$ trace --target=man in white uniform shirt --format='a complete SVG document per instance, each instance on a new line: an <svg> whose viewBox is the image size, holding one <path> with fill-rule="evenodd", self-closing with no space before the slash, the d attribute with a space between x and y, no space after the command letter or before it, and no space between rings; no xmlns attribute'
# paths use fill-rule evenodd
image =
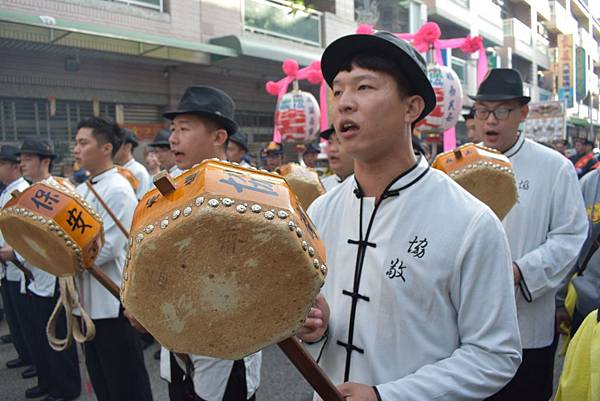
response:
<svg viewBox="0 0 600 401"><path fill-rule="evenodd" d="M298 333L315 355L320 355L320 364L348 401L482 400L502 388L514 374L520 362L520 349L509 248L501 224L489 208L470 195L444 174L430 168L423 155L415 156L411 143L411 127L435 108L435 95L427 77L425 61L408 43L387 32L378 32L373 35L349 35L336 40L326 48L321 62L324 78L333 91L334 125L342 147L354 160L354 176L316 200L307 210L326 246L329 274L304 326Z"/></svg>
<svg viewBox="0 0 600 401"><path fill-rule="evenodd" d="M164 117L172 121L170 141L171 148L175 155L178 167L184 171L208 158L225 158L228 137L237 131L237 124L233 121L234 107L233 100L224 92L215 88L204 86L195 86L187 88L176 110L165 113ZM239 401L254 400L256 391L260 383L261 352L256 353L242 359L234 361L196 355L189 355L193 366L190 372L174 356L163 348L161 355L161 377L169 382L169 395L171 401Z"/></svg>
<svg viewBox="0 0 600 401"><path fill-rule="evenodd" d="M497 149L510 159L518 188L519 201L502 221L509 241L512 256L515 285L518 289L516 300L523 352L523 361L514 379L492 399L497 400L509 400L546 401L551 397L553 386L553 366L556 343L555 316L555 296L563 280L575 262L587 234L587 222L584 204L576 173L571 163L558 152L525 138L518 130L518 125L527 118L529 97L523 95L522 79L518 71L511 69L493 69L481 84L476 96L473 96L476 128L485 145Z"/></svg>
<svg viewBox="0 0 600 401"><path fill-rule="evenodd" d="M28 263L20 255L16 255L23 264L27 266L32 273L33 279L27 287L31 294L32 312L32 318L34 329L33 342L38 378L38 386L28 390L26 395L30 398L48 393L44 401L70 400L78 397L81 392L81 382L76 344L74 344L59 353L50 347L46 334L46 326L58 300L59 292L55 276ZM19 152L21 172L34 183L38 182L59 184L50 174L53 162L56 156L49 141L42 138L26 138L23 143ZM67 328L64 315L60 315L56 327L56 332L60 339L65 337Z"/></svg>
<svg viewBox="0 0 600 401"><path fill-rule="evenodd" d="M320 137L328 141L325 151L328 157L329 167L333 174L326 177L321 180L324 187L328 192L342 183L347 178L353 174L354 166L354 161L344 150L340 145L340 142L334 128L332 127L320 133Z"/></svg>
<svg viewBox="0 0 600 401"><path fill-rule="evenodd" d="M96 329L96 334L93 340L84 343L86 364L98 401L152 401L152 396L148 374L145 367L139 336L124 316L120 301L112 295L94 278L87 272L82 272L78 277L78 289L82 304L94 322ZM124 141L124 134L117 125L105 119L94 117L82 120L78 125L74 152L75 160L85 169L90 172L90 182L96 191L121 223L126 227L130 227L137 202L132 186L117 170L113 163L114 154ZM103 219L104 243L94 264L102 269L119 287L125 262L128 239L118 228L115 222L96 197L85 184L79 185L76 189Z"/></svg>
<svg viewBox="0 0 600 401"><path fill-rule="evenodd" d="M138 181L138 187L136 191L136 196L138 200L141 199L152 186L152 180L145 166L134 159L133 152L138 145L139 144L136 135L130 129L122 128L125 136L125 140L114 156L114 162L132 172Z"/></svg>
<svg viewBox="0 0 600 401"><path fill-rule="evenodd" d="M30 303L26 294L21 293L21 281L24 280L23 274L12 262L2 260L1 275L1 287L3 304L9 329L17 354L17 358L7 361L6 367L10 369L33 365L33 353L31 341L27 341L31 338L30 333L24 333L21 329L22 324L20 320L23 315L31 314ZM22 191L28 187L29 183L22 177L17 156L18 148L3 144L0 148L0 179L6 186L0 195L0 208L4 206L12 198L11 193L16 190ZM0 232L0 259L4 254L8 259L12 258L13 249L6 244ZM35 367L33 366L27 370L34 373ZM26 326L24 330L33 330L30 326Z"/></svg>

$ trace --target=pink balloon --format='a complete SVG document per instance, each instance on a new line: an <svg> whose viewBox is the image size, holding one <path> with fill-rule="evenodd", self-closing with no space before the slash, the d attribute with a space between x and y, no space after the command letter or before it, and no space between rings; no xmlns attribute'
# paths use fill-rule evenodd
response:
<svg viewBox="0 0 600 401"><path fill-rule="evenodd" d="M285 59L283 63L282 68L283 71L286 75L291 76L295 76L299 69L298 61L291 59Z"/></svg>
<svg viewBox="0 0 600 401"><path fill-rule="evenodd" d="M266 91L271 95L275 95L274 96L278 95L279 91L280 91L280 87L278 83L272 81L268 81L265 86Z"/></svg>

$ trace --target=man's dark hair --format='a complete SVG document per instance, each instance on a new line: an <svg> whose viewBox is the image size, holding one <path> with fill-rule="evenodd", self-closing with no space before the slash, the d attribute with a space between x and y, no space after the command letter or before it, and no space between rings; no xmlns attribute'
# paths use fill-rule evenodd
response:
<svg viewBox="0 0 600 401"><path fill-rule="evenodd" d="M108 143L112 144L112 157L114 157L116 153L123 143L125 138L124 133L116 123L109 119L104 117L90 117L78 122L77 131L82 128L88 128L92 129L92 134L99 144L103 144Z"/></svg>
<svg viewBox="0 0 600 401"><path fill-rule="evenodd" d="M387 73L393 77L397 85L398 90L401 96L410 96L418 94L414 89L403 72L402 68L396 61L385 58L373 51L366 51L356 55L350 59L346 63L342 65L341 71L351 71L353 67L357 67L372 71Z"/></svg>

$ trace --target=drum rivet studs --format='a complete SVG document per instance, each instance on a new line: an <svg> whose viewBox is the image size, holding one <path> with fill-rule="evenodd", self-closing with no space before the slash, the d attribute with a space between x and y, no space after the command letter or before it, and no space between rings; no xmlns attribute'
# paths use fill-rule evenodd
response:
<svg viewBox="0 0 600 401"><path fill-rule="evenodd" d="M309 247L307 242L306 241L302 241L302 247L304 251L307 251Z"/></svg>
<svg viewBox="0 0 600 401"><path fill-rule="evenodd" d="M74 244L70 241L67 241L66 243L67 247L70 247Z"/></svg>
<svg viewBox="0 0 600 401"><path fill-rule="evenodd" d="M145 227L144 231L148 234L152 233L154 229L154 225L150 224Z"/></svg>
<svg viewBox="0 0 600 401"><path fill-rule="evenodd" d="M199 207L204 203L204 197L200 196L195 199L195 204L198 208Z"/></svg>
<svg viewBox="0 0 600 401"><path fill-rule="evenodd" d="M291 220L288 224L288 226L291 231L295 230L296 226L294 222L292 221Z"/></svg>
<svg viewBox="0 0 600 401"><path fill-rule="evenodd" d="M128 271L124 271L123 276L123 278L126 282L128 279Z"/></svg>
<svg viewBox="0 0 600 401"><path fill-rule="evenodd" d="M137 243L141 243L144 237L145 236L141 233L140 233L136 235L136 241Z"/></svg>
<svg viewBox="0 0 600 401"><path fill-rule="evenodd" d="M296 231L297 236L301 238L303 236L303 232L301 228L299 226L298 228L297 226Z"/></svg>
<svg viewBox="0 0 600 401"><path fill-rule="evenodd" d="M161 221L160 226L161 229L166 229L168 227L169 223L170 222L166 219L165 219Z"/></svg>
<svg viewBox="0 0 600 401"><path fill-rule="evenodd" d="M265 218L268 220L273 220L275 216L274 212L268 211L264 213Z"/></svg>
<svg viewBox="0 0 600 401"><path fill-rule="evenodd" d="M192 208L188 206L183 209L183 213L184 217L185 217L189 216L192 212Z"/></svg>
<svg viewBox="0 0 600 401"><path fill-rule="evenodd" d="M313 266L318 269L319 269L321 265L318 259L314 259L313 262Z"/></svg>
<svg viewBox="0 0 600 401"><path fill-rule="evenodd" d="M321 273L325 275L326 273L327 275L327 269L326 265L322 264L324 265L321 265L320 269Z"/></svg>
<svg viewBox="0 0 600 401"><path fill-rule="evenodd" d="M251 209L253 213L260 213L262 209L263 208L259 205L255 204L251 206Z"/></svg>
<svg viewBox="0 0 600 401"><path fill-rule="evenodd" d="M245 213L247 209L244 205L241 204L236 207L237 212L239 212L241 214Z"/></svg>
<svg viewBox="0 0 600 401"><path fill-rule="evenodd" d="M181 212L179 209L177 209L172 212L172 219L174 220L178 218L180 216Z"/></svg>
<svg viewBox="0 0 600 401"><path fill-rule="evenodd" d="M309 256L313 257L315 255L315 251L314 248L310 247L309 246L308 251Z"/></svg>
<svg viewBox="0 0 600 401"><path fill-rule="evenodd" d="M278 217L282 219L286 219L289 216L287 212L282 210L278 212Z"/></svg>
<svg viewBox="0 0 600 401"><path fill-rule="evenodd" d="M232 199L228 198L224 198L223 200L222 198L222 204L227 207L229 207L234 204L234 201Z"/></svg>
<svg viewBox="0 0 600 401"><path fill-rule="evenodd" d="M211 199L208 201L208 205L214 208L218 207L219 203L220 202L216 199Z"/></svg>

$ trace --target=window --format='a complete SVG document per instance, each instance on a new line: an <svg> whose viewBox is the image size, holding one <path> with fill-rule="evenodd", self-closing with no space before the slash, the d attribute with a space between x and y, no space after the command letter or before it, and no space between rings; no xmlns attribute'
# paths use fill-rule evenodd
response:
<svg viewBox="0 0 600 401"><path fill-rule="evenodd" d="M164 0L104 0L109 1L120 3L124 3L128 5L138 6L141 7L153 9L162 12L164 11Z"/></svg>
<svg viewBox="0 0 600 401"><path fill-rule="evenodd" d="M454 57L452 57L451 67L457 75L462 85L465 86L467 81L467 73L466 62L465 60Z"/></svg>

